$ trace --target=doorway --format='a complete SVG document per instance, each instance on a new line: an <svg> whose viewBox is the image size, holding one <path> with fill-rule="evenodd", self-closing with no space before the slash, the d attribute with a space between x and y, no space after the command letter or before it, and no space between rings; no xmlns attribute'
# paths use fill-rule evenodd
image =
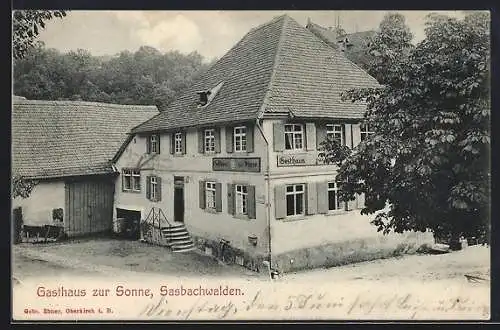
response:
<svg viewBox="0 0 500 330"><path fill-rule="evenodd" d="M177 222L184 222L184 177L174 176L174 221Z"/></svg>
<svg viewBox="0 0 500 330"><path fill-rule="evenodd" d="M117 208L116 210L117 216L117 220L120 220L120 227L118 231L119 236L123 238L135 240L140 238L140 229L141 213L140 211L125 209Z"/></svg>

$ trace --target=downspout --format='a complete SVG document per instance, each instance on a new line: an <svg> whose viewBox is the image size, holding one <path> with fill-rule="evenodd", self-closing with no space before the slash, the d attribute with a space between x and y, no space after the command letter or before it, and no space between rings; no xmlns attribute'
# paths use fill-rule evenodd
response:
<svg viewBox="0 0 500 330"><path fill-rule="evenodd" d="M269 148L269 143L263 131L262 127L260 123L259 118L256 119L256 124L266 144L266 171L267 179L266 177L267 191L267 203L266 207L267 211L267 216L268 238L268 259L270 267L272 267L271 259L272 255L271 250L271 205L270 201L271 199L270 184L270 180L269 173L270 175Z"/></svg>

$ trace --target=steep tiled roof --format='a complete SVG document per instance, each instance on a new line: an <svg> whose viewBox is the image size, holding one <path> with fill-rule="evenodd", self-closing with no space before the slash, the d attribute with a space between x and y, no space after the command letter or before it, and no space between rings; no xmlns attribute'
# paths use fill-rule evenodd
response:
<svg viewBox="0 0 500 330"><path fill-rule="evenodd" d="M287 15L283 15L250 31L230 50L191 86L186 90L161 113L135 128L133 132L144 132L170 129L214 123L232 122L255 119L263 113L280 112L296 116L326 118L362 118L366 105L340 101L340 92L355 87L378 87L376 80L344 57L342 53L334 49ZM197 91L211 89L223 80L224 84L210 104L202 108L197 108Z"/></svg>
<svg viewBox="0 0 500 330"><path fill-rule="evenodd" d="M12 114L12 168L14 172L29 178L50 178L66 176L100 174L112 172L109 161L119 149L121 145L127 138L127 133L135 126L157 114L159 110L154 106L124 105L70 101L14 100Z"/></svg>

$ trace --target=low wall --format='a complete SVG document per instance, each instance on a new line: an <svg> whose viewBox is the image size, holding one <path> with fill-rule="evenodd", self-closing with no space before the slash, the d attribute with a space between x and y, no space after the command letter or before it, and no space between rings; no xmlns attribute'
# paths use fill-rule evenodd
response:
<svg viewBox="0 0 500 330"><path fill-rule="evenodd" d="M272 260L273 267L282 273L306 269L325 267L332 267L359 262L391 257L399 255L416 253L422 247L431 245L435 242L432 233L428 232L424 233L420 232L408 232L403 234L396 234L373 237L367 237L336 242L284 252L284 253L273 255Z"/></svg>
<svg viewBox="0 0 500 330"><path fill-rule="evenodd" d="M222 261L228 264L238 264L250 270L258 272L267 271L266 267L263 263L263 261L268 259L267 256L255 253L250 253L241 249L236 248L230 245L224 245L220 242L194 235L190 235L192 236L195 247L203 253L214 258Z"/></svg>

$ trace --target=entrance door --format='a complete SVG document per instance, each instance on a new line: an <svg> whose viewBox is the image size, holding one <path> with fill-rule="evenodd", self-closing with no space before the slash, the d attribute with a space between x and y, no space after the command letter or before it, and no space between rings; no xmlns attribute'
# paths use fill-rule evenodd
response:
<svg viewBox="0 0 500 330"><path fill-rule="evenodd" d="M174 178L174 221L177 222L184 222L184 177L180 177L176 176Z"/></svg>

